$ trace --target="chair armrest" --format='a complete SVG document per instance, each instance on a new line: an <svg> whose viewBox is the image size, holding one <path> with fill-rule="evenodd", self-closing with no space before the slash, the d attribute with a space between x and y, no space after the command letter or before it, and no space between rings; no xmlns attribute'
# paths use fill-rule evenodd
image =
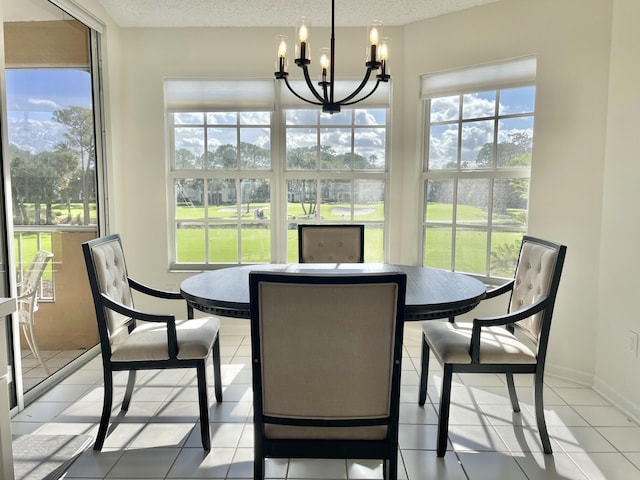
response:
<svg viewBox="0 0 640 480"><path fill-rule="evenodd" d="M114 300L102 292L101 295L102 301L106 307L116 312L134 319L142 320L151 322L174 323L175 325L175 315L148 313L127 306Z"/></svg>
<svg viewBox="0 0 640 480"><path fill-rule="evenodd" d="M500 286L493 289L487 291L484 300L494 298L503 294L511 291L513 288L515 282L516 281L512 280Z"/></svg>
<svg viewBox="0 0 640 480"><path fill-rule="evenodd" d="M159 298L168 299L181 300L185 300L179 292L176 292L161 290L145 285L129 277L128 276L128 281L130 286L135 290L148 295Z"/></svg>
<svg viewBox="0 0 640 480"><path fill-rule="evenodd" d="M495 288L486 291L484 296L483 301L489 299L494 298L503 294L511 291L515 282L512 280L504 284ZM455 316L451 316L448 321L451 323L455 323Z"/></svg>
<svg viewBox="0 0 640 480"><path fill-rule="evenodd" d="M33 296L33 291L32 293L23 295L19 295L16 297L16 301L21 302L25 302Z"/></svg>
<svg viewBox="0 0 640 480"><path fill-rule="evenodd" d="M101 298L104 305L108 308L116 312L134 319L152 322L163 323L167 323L167 336L169 357L173 359L177 358L178 349L177 344L176 321L175 316L171 315L153 314L140 311L129 307L121 303L115 301L102 292L101 294Z"/></svg>
<svg viewBox="0 0 640 480"><path fill-rule="evenodd" d="M505 315L492 317L474 318L473 323L470 348L470 352L472 363L479 363L481 331L481 327L508 325L525 319L539 312L545 308L548 302L548 297L546 297L523 309Z"/></svg>

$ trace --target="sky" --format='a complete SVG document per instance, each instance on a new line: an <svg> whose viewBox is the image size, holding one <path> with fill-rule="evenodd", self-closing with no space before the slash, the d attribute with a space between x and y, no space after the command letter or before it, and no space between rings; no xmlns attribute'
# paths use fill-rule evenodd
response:
<svg viewBox="0 0 640 480"><path fill-rule="evenodd" d="M9 141L34 152L49 148L58 141L62 130L52 122L52 112L73 106L91 107L91 76L88 71L65 69L15 69L6 71L6 86L9 132ZM353 140L349 126L350 119L346 111L333 116L323 116L320 124L321 144L331 145L340 153L355 148L356 152L366 156L375 155L379 158L384 158L384 128L371 128L385 123L384 110L356 110L366 115L356 118L355 125L369 128L359 129L359 133ZM431 132L437 135L431 139L429 159L433 166L443 165L455 155L457 136L455 125L445 123ZM462 151L466 161L473 161L483 144L491 141L493 129L490 121L479 121L466 125L463 135ZM500 114L516 114L534 111L535 87L502 90L499 108ZM494 114L496 101L494 92L464 95L462 118L489 117ZM432 101L431 120L435 122L455 121L460 113L458 97L446 97ZM505 141L509 132L528 132L532 137L533 129L533 117L526 117L500 121L499 141ZM201 154L204 150L202 131L194 136L187 133L199 130L186 128L176 139L177 147L184 147ZM310 132L305 136L302 130L290 130L288 137L288 147L307 146L316 142L316 129L306 129ZM287 125L302 123L314 125L316 113L305 110L291 110L287 115ZM258 138L242 139L268 149L270 142L269 128L244 129L246 134L257 134ZM192 122L178 114L175 122L187 125ZM216 140L211 137L209 147L215 147ZM312 122L307 118L310 114L314 117ZM212 137L223 134L219 131Z"/></svg>
<svg viewBox="0 0 640 480"><path fill-rule="evenodd" d="M22 69L6 70L6 87L7 103L9 120L17 118L23 119L27 111L29 119L40 120L50 120L53 111L73 106L91 107L91 77L89 71L60 69L36 70Z"/></svg>
<svg viewBox="0 0 640 480"><path fill-rule="evenodd" d="M6 87L8 130L9 143L13 144L24 150L34 153L53 149L62 139L66 127L52 120L52 115L55 110L76 106L91 108L91 77L88 71L65 69L32 70L26 69L7 69L6 74Z"/></svg>

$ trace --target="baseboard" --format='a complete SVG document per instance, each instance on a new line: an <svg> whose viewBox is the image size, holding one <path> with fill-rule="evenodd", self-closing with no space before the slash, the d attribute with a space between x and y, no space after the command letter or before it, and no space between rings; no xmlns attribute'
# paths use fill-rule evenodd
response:
<svg viewBox="0 0 640 480"><path fill-rule="evenodd" d="M640 407L620 394L611 386L605 381L598 377L583 371L568 368L557 365L547 364L545 368L545 375L551 376L576 383L582 385L591 387L596 392L636 423L640 424Z"/></svg>
<svg viewBox="0 0 640 480"><path fill-rule="evenodd" d="M632 420L638 424L640 424L640 406L622 396L610 385L599 377L595 377L592 387L594 391L595 391L609 401L611 404L619 409Z"/></svg>
<svg viewBox="0 0 640 480"><path fill-rule="evenodd" d="M565 367L559 365L547 363L545 367L545 376L551 376L576 383L580 385L589 386L593 386L593 375L583 371Z"/></svg>

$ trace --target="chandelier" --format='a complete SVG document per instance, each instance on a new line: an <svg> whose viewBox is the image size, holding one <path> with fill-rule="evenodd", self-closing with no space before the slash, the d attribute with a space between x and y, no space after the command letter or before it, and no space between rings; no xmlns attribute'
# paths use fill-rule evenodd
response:
<svg viewBox="0 0 640 480"><path fill-rule="evenodd" d="M296 33L298 40L295 46L295 64L302 69L305 81L312 97L306 98L294 90L288 80L287 63L286 55L287 51L286 36L282 35L277 36L278 48L275 78L279 80L283 80L291 93L301 100L310 104L321 106L323 112L332 114L340 111L342 106L347 106L355 104L371 96L376 90L381 82L389 82L390 76L387 72L387 66L389 43L388 38L379 38L381 22L375 21L368 26L369 41L370 47L367 53L367 59L365 63L366 71L361 82L353 92L341 99L335 99L335 65L334 61L335 49L335 1L331 1L331 29L330 48L320 49L321 81L317 84L319 88L315 87L309 75L310 55L309 37L310 19L306 17L300 17L297 22ZM375 84L370 85L369 81L373 72L380 70L375 76ZM369 83L369 90L363 91Z"/></svg>

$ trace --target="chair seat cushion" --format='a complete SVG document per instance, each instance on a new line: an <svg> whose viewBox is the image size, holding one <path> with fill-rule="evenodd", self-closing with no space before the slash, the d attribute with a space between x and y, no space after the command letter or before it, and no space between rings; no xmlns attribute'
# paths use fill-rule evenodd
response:
<svg viewBox="0 0 640 480"><path fill-rule="evenodd" d="M447 321L424 321L422 325L425 339L433 352L443 363L452 364L471 364L471 358L469 353L472 330L472 323L451 323ZM480 363L493 364L505 364L509 363L526 364L536 364L535 354L515 336L502 327L496 327L482 327L480 354Z"/></svg>
<svg viewBox="0 0 640 480"><path fill-rule="evenodd" d="M169 360L167 342L167 329L165 323L144 323L136 327L122 342L112 345L111 361L117 362ZM176 328L178 348L177 358L181 360L199 359L206 358L209 354L220 329L220 320L216 317L205 317L201 318L176 321Z"/></svg>

